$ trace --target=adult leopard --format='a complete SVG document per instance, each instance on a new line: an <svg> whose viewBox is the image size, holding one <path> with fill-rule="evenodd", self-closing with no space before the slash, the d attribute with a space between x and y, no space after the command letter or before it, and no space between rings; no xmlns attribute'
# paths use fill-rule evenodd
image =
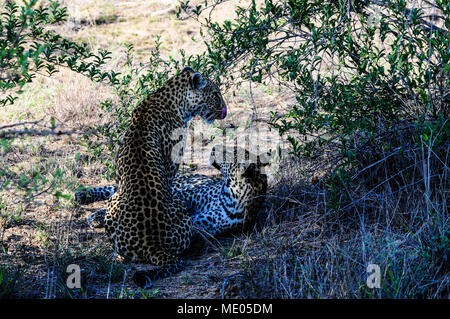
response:
<svg viewBox="0 0 450 319"><path fill-rule="evenodd" d="M132 112L130 125L123 138L116 156L116 172L118 189L107 203L105 219L105 230L120 255L131 261L150 263L161 267L146 274L150 280L168 276L183 269L185 263L178 257L189 245L192 234L192 221L186 213L182 201L173 194L172 180L178 170L178 164L174 156L183 154L183 146L175 153L174 148L184 140L183 134L175 133L186 130L188 121L194 116L199 115L209 124L226 116L227 108L219 89L214 83L191 68L184 68L182 72L169 79L165 84L142 101Z"/></svg>

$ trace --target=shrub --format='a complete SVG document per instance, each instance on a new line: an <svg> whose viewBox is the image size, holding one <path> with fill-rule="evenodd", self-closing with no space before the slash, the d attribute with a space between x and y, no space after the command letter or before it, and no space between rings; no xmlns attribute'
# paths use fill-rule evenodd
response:
<svg viewBox="0 0 450 319"><path fill-rule="evenodd" d="M37 6L37 0L31 0L19 5L12 1L6 1L0 16L0 106L14 103L18 94L22 93L27 83L31 82L38 74L52 76L62 67L66 67L73 71L84 75L97 82L106 82L113 85L118 82L118 72L103 70L105 63L110 59L111 53L101 49L96 52L92 51L87 44L74 42L63 37L51 30L51 26L67 21L67 11L65 7L61 7L58 1L50 1L48 4ZM24 172L19 175L13 172L6 166L0 168L0 190L5 189L12 184L19 191L25 191L28 198L33 198L38 190L41 194L51 189L57 199L62 197L69 200L69 195L62 193L57 187L58 181L62 181L64 173L58 167L54 172L50 183L48 177L37 172L35 167L29 172ZM9 136L7 131L1 132L2 128L12 127L15 125L6 125L0 129L0 142L4 152L9 152L14 138ZM54 133L56 118L52 117L48 120L51 124L51 133ZM41 192L48 183L50 186ZM46 171L50 170L46 166Z"/></svg>
<svg viewBox="0 0 450 319"><path fill-rule="evenodd" d="M187 0L181 3L179 16L188 16L198 19L209 37L206 42L207 50L203 60L203 67L227 78L226 84L230 87L248 81L263 83L276 83L295 92L295 102L286 114L272 113L271 124L289 141L293 155L315 158L326 150L334 164L328 178L327 186L334 197L332 203L336 209L351 198L343 189L356 177L365 176L369 185L376 186L380 181L380 170L389 170L382 177L385 181L410 165L420 169L423 162L416 157L423 148L429 149L435 162L446 162L449 136L448 107L450 101L449 90L449 19L450 8L446 1L436 1L432 9L413 7L404 0L380 1L337 1L295 0L285 1L265 0L262 4L253 1L246 7L237 7L234 19L219 23L212 20L210 12L215 10L224 1L207 1L193 8ZM412 182L404 180L396 188L404 186ZM396 183L388 183L391 188Z"/></svg>
<svg viewBox="0 0 450 319"><path fill-rule="evenodd" d="M52 1L47 5L36 6L37 0L26 1L20 6L11 1L7 1L0 17L0 90L2 94L0 98L0 105L5 105L13 102L22 91L23 87L34 79L37 74L45 74L51 76L58 71L58 66L67 67L76 72L83 74L96 81L105 81L115 84L117 74L113 72L105 72L101 68L110 57L111 53L107 51L99 49L97 53L93 53L87 44L80 44L69 40L48 29L51 26L66 21L67 17L67 9L60 6L58 1Z"/></svg>

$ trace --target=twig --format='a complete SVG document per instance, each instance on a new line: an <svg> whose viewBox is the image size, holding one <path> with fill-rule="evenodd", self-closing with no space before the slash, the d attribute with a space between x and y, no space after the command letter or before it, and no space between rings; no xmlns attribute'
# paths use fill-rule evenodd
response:
<svg viewBox="0 0 450 319"><path fill-rule="evenodd" d="M54 185L50 185L50 186L39 192L27 198L15 201L16 202L11 203L11 205L15 205L20 203L29 202L30 200L35 198L43 194L48 192Z"/></svg>
<svg viewBox="0 0 450 319"><path fill-rule="evenodd" d="M5 137L7 137L13 135L26 135L24 134L40 136L55 135L71 135L73 134L78 135L82 135L86 134L88 135L93 134L88 132L67 131L56 131L50 130L46 131L28 130L9 130L4 132L0 132L0 138Z"/></svg>
<svg viewBox="0 0 450 319"><path fill-rule="evenodd" d="M174 4L168 8L153 12L152 14L151 12L151 17L173 13L177 12L176 11L176 5Z"/></svg>
<svg viewBox="0 0 450 319"><path fill-rule="evenodd" d="M386 160L392 156L396 155L401 149L401 147L398 147L391 153L387 156L381 159L376 162L373 163L361 170L351 177L352 181L353 180L359 175L363 172L372 167L375 166L380 163Z"/></svg>
<svg viewBox="0 0 450 319"><path fill-rule="evenodd" d="M423 24L421 25L423 29L432 31L435 30L444 34L449 34L449 31L448 31L437 26L430 22L423 20L425 19L419 18L418 20ZM388 3L385 2L387 1L370 0L371 3L384 7L388 7ZM405 12L410 16L413 12L414 11L408 8L404 8ZM434 4L433 6L434 10L436 7ZM428 26L424 26L424 24L426 25Z"/></svg>
<svg viewBox="0 0 450 319"><path fill-rule="evenodd" d="M8 128L19 126L31 124L32 125L36 124L42 121L43 119L42 117L42 119L34 121L30 121L17 123L5 125L4 126L0 126L0 130L2 130Z"/></svg>

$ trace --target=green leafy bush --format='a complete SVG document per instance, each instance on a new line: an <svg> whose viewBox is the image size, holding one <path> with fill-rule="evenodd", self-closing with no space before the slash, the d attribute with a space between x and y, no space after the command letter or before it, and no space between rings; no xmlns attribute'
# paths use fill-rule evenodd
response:
<svg viewBox="0 0 450 319"><path fill-rule="evenodd" d="M0 93L1 91L0 102L1 106L14 102L17 98L17 94L21 93L24 86L35 78L36 74L45 74L51 76L58 71L58 66L67 67L76 72L83 74L96 81L105 81L111 83L117 83L116 73L103 71L102 67L110 57L111 53L107 51L99 49L97 53L93 53L87 44L80 44L62 37L48 28L51 26L66 21L67 17L67 9L60 6L58 1L50 1L49 5L37 7L37 0L26 1L20 6L11 1L7 1L0 17Z"/></svg>
<svg viewBox="0 0 450 319"><path fill-rule="evenodd" d="M436 1L433 7L426 12L423 8L415 7L403 0L371 1L266 0L261 3L252 1L248 7L237 7L234 19L219 23L213 20L211 13L224 1L207 1L193 8L187 0L180 5L179 17L188 16L198 19L208 37L203 63L205 68L223 76L228 86L239 85L245 81L264 83L277 83L295 93L295 99L289 112L282 114L273 111L271 123L290 142L292 154L313 158L320 157L326 149L334 165L326 185L336 195L333 201L337 209L341 202L350 199L347 192L341 190L355 177L365 177L368 185L374 187L380 183L379 168L388 169L388 175L381 176L385 181L412 163L415 168L421 167L417 157L423 147L434 153L433 160L444 162L449 138L448 106L450 101L449 59L450 55L449 19L450 7L446 1ZM396 189L411 182L404 180Z"/></svg>

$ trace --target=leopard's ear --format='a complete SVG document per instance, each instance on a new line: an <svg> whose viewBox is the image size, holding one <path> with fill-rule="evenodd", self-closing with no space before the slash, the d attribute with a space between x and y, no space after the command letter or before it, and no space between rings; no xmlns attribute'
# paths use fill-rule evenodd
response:
<svg viewBox="0 0 450 319"><path fill-rule="evenodd" d="M190 78L191 85L194 89L199 90L203 89L206 85L207 83L206 81L200 73L196 72L191 75L191 80Z"/></svg>
<svg viewBox="0 0 450 319"><path fill-rule="evenodd" d="M271 152L266 152L259 154L257 158L258 166L264 167L270 164L271 156Z"/></svg>
<svg viewBox="0 0 450 319"><path fill-rule="evenodd" d="M221 168L219 164L214 160L211 164L212 166L218 170L222 169Z"/></svg>
<svg viewBox="0 0 450 319"><path fill-rule="evenodd" d="M183 68L182 72L188 71L192 72L196 72L195 71L192 67L187 66Z"/></svg>
<svg viewBox="0 0 450 319"><path fill-rule="evenodd" d="M211 151L210 156L210 164L215 168L219 170L220 170L220 165L217 163L216 158L216 150L215 146L214 146Z"/></svg>

